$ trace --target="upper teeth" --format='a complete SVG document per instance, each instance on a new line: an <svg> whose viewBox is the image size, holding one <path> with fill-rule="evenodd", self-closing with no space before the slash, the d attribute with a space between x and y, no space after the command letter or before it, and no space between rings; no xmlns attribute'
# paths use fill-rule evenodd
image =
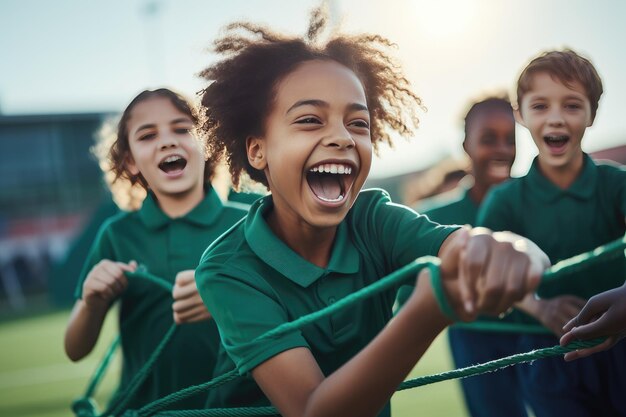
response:
<svg viewBox="0 0 626 417"><path fill-rule="evenodd" d="M174 162L178 160L182 159L182 157L177 155L173 155L168 157L163 160L163 163L169 163Z"/></svg>
<svg viewBox="0 0 626 417"><path fill-rule="evenodd" d="M342 164L321 164L317 166L310 169L310 171L315 172L325 173L338 174L351 174L352 168L351 166Z"/></svg>

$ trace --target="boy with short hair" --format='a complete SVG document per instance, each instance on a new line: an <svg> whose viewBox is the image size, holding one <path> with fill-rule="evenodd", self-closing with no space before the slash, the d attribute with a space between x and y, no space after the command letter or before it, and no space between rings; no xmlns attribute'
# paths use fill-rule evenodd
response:
<svg viewBox="0 0 626 417"><path fill-rule="evenodd" d="M518 81L516 119L529 130L539 152L526 176L508 182L492 189L479 211L478 224L496 230L509 230L529 238L547 253L553 263L589 250L622 236L626 230L626 170L617 166L597 165L581 148L581 141L585 132L593 123L603 89L601 80L591 62L570 49L546 52L531 61L522 72ZM622 344L610 350L579 361L565 363L562 358L549 358L523 368L525 391L536 416L572 416L626 415L626 404L623 400L626 384L626 345ZM569 277L566 282L560 281L541 286L537 294L542 298L526 297L519 307L536 318L559 337L563 334L563 326L579 312L589 297L623 283L626 266L623 258L588 268ZM524 351L554 345L558 338L551 335L523 335L521 344Z"/></svg>

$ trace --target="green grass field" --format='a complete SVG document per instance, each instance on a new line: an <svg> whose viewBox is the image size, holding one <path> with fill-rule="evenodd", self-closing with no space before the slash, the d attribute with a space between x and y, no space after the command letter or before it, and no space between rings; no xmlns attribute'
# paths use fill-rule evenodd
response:
<svg viewBox="0 0 626 417"><path fill-rule="evenodd" d="M116 332L115 316L110 314L96 349L88 358L78 364L70 363L63 351L63 333L70 311L62 311L49 314L0 323L0 409L0 416L15 417L66 417L72 415L70 405L73 399L81 395L85 389L89 378ZM457 381L447 381L398 393L392 398L393 417L461 417L466 415L462 404ZM452 369L445 337L442 333L409 377L432 374ZM111 363L110 371L98 391L96 398L99 404L104 404L115 386L119 361Z"/></svg>

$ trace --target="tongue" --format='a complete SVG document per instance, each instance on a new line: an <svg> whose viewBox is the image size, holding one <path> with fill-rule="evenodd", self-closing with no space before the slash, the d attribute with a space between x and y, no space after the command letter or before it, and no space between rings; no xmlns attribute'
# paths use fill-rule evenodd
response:
<svg viewBox="0 0 626 417"><path fill-rule="evenodd" d="M167 173L177 172L183 170L186 165L186 161L182 160L178 160L173 162L160 164L160 169Z"/></svg>
<svg viewBox="0 0 626 417"><path fill-rule="evenodd" d="M327 200L335 200L339 198L341 194L341 186L338 175L330 174L314 174L308 176L309 185L315 195Z"/></svg>

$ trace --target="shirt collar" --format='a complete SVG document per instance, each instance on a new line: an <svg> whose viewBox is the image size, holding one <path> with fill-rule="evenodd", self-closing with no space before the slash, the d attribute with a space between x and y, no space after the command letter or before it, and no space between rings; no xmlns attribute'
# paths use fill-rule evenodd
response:
<svg viewBox="0 0 626 417"><path fill-rule="evenodd" d="M254 202L250 209L245 222L245 237L252 250L263 261L293 282L303 287L307 287L324 275L328 272L335 272L345 274L358 273L360 261L359 253L351 241L346 222L342 221L338 227L329 263L326 269L317 266L304 259L290 248L272 232L263 216L274 206L270 194Z"/></svg>
<svg viewBox="0 0 626 417"><path fill-rule="evenodd" d="M532 165L527 175L531 191L545 201L554 201L564 195L569 195L582 200L588 199L592 197L597 181L597 167L591 158L585 153L583 153L583 166L581 171L575 181L566 189L562 189L558 187L546 178L540 171L537 156L533 161Z"/></svg>
<svg viewBox="0 0 626 417"><path fill-rule="evenodd" d="M209 185L205 185L205 196L198 205L193 208L188 214L176 219L202 226L209 226L216 222L224 207L219 197L213 188ZM149 192L141 207L138 212L141 221L150 229L158 229L163 227L170 223L173 219L166 215L159 206L155 196L152 192Z"/></svg>

